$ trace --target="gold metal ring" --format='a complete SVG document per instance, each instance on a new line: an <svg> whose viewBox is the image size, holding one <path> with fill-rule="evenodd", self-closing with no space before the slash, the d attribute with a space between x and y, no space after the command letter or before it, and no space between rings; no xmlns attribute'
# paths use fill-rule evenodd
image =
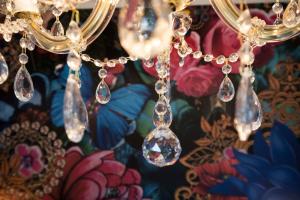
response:
<svg viewBox="0 0 300 200"><path fill-rule="evenodd" d="M97 0L96 4L92 12L81 28L82 30L82 37L84 41L86 41L87 45L91 44L103 31L109 22L112 16L117 5L119 0ZM41 28L34 20L38 15L31 13L26 13L25 15L21 13L22 18L26 18L29 23L29 29L34 36L38 46L48 51L58 54L65 54L69 52L70 48L70 41L66 36L59 37L55 37Z"/></svg>
<svg viewBox="0 0 300 200"><path fill-rule="evenodd" d="M218 15L225 23L235 31L238 32L239 28L237 21L240 15L241 15L241 11L235 5L232 0L210 0L211 4ZM265 25L264 29L260 38L262 41L269 42L278 42L287 40L299 34L300 30L300 26L297 26L293 28L288 28L283 25Z"/></svg>

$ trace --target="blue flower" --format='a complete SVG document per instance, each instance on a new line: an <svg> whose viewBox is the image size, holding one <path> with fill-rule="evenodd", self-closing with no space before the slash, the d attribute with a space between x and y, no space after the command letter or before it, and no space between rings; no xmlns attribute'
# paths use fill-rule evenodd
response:
<svg viewBox="0 0 300 200"><path fill-rule="evenodd" d="M249 200L300 200L300 146L292 131L286 126L278 122L275 122L271 130L271 134L269 138L269 143L266 142L261 131L257 132L255 136L253 148L253 154L248 154L242 153L236 150L234 152L236 158L240 163L234 166L236 169L244 178L240 179L236 177L230 177L222 183L215 186L210 189L210 192L215 194L232 195L240 195L247 196Z"/></svg>
<svg viewBox="0 0 300 200"><path fill-rule="evenodd" d="M134 132L136 128L135 123L136 118L138 117L146 101L152 95L146 86L139 84L132 84L113 91L111 99L109 103L104 105L96 104L97 109L95 109L91 120L90 118L91 133L93 133L95 145L102 149L109 149L115 147L123 141L124 137ZM66 65L62 70L58 78L52 84L56 89L56 90L52 99L51 112L51 116L53 124L58 127L62 127L64 123L63 120L63 106L64 92L67 78L69 73L69 69ZM95 104L95 97L94 86L96 86L93 81L90 71L86 66L82 66L80 72L81 76L81 93L84 100L90 104Z"/></svg>

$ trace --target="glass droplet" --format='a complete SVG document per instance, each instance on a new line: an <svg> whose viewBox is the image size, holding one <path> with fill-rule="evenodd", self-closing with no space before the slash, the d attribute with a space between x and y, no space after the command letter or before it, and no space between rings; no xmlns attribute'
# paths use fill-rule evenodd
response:
<svg viewBox="0 0 300 200"><path fill-rule="evenodd" d="M88 126L88 115L87 110L81 95L79 83L79 80L77 76L73 74L70 74L68 78L65 92L64 101L64 112L63 110L64 117L64 121L66 133L70 141L77 143L81 141L84 135L84 131Z"/></svg>
<svg viewBox="0 0 300 200"><path fill-rule="evenodd" d="M53 25L51 29L51 32L53 36L63 36L64 34L64 28L62 24L59 20L56 20Z"/></svg>
<svg viewBox="0 0 300 200"><path fill-rule="evenodd" d="M143 59L152 58L160 54L170 47L173 33L171 19L169 18L170 10L168 5L165 1L161 0L137 0L136 3L131 3L121 9L119 17L119 22L118 26L119 32L119 37L122 45L129 55L137 57Z"/></svg>
<svg viewBox="0 0 300 200"><path fill-rule="evenodd" d="M108 86L105 82L106 81L102 80L101 81L98 86L96 90L96 97L97 101L101 104L105 104L109 102L111 98L111 95L110 90Z"/></svg>
<svg viewBox="0 0 300 200"><path fill-rule="evenodd" d="M7 80L9 73L9 71L8 66L4 57L0 52L0 84L2 84Z"/></svg>
<svg viewBox="0 0 300 200"><path fill-rule="evenodd" d="M273 4L272 9L275 14L281 14L283 11L283 7L281 3L277 2Z"/></svg>
<svg viewBox="0 0 300 200"><path fill-rule="evenodd" d="M29 101L32 97L34 92L34 88L33 83L31 77L29 73L24 65L22 65L19 69L16 75L14 82L14 92L16 96L20 101L25 102Z"/></svg>
<svg viewBox="0 0 300 200"><path fill-rule="evenodd" d="M28 57L25 53L21 53L19 56L19 62L24 65L28 63Z"/></svg>
<svg viewBox="0 0 300 200"><path fill-rule="evenodd" d="M159 167L162 167L172 165L178 160L182 150L181 147L180 143L177 137L169 128L165 127L159 127L155 129L145 138L145 139L143 143L143 155L148 162Z"/></svg>
<svg viewBox="0 0 300 200"><path fill-rule="evenodd" d="M231 73L232 69L232 66L228 64L226 64L222 67L222 71L224 74L228 74Z"/></svg>
<svg viewBox="0 0 300 200"><path fill-rule="evenodd" d="M295 27L298 23L298 5L296 1L295 0L291 0L287 7L286 8L283 14L283 22L284 26L288 27L289 28Z"/></svg>
<svg viewBox="0 0 300 200"><path fill-rule="evenodd" d="M76 22L72 20L70 23L68 28L66 32L66 36L72 41L70 42L76 43L80 41L81 37L81 35L82 33L80 28Z"/></svg>
<svg viewBox="0 0 300 200"><path fill-rule="evenodd" d="M106 78L107 77L107 73L108 73L106 69L102 68L98 71L98 76L102 79Z"/></svg>
<svg viewBox="0 0 300 200"><path fill-rule="evenodd" d="M234 86L232 82L228 76L225 76L225 77L222 82L219 88L218 94L218 98L224 102L228 102L232 100L233 99L235 94L235 90Z"/></svg>

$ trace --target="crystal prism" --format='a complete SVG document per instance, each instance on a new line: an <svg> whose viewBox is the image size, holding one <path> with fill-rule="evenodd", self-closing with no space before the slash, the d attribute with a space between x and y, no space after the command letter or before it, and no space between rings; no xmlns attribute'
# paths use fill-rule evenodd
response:
<svg viewBox="0 0 300 200"><path fill-rule="evenodd" d="M63 110L64 117L64 121L66 133L70 141L77 143L81 141L84 135L85 130L88 126L88 115L87 110L81 95L80 90L79 81L77 76L73 74L70 74L68 78L65 92L64 101L64 112Z"/></svg>
<svg viewBox="0 0 300 200"><path fill-rule="evenodd" d="M71 40L71 42L75 43L80 41L82 33L80 28L76 22L72 20L70 23L68 28L66 32L66 36Z"/></svg>
<svg viewBox="0 0 300 200"><path fill-rule="evenodd" d="M32 97L34 93L34 88L33 83L31 77L29 73L24 65L22 65L19 69L16 75L14 82L14 92L16 96L20 101L25 102L29 101Z"/></svg>
<svg viewBox="0 0 300 200"><path fill-rule="evenodd" d="M234 86L232 82L228 76L225 76L225 77L222 82L219 88L218 94L218 98L224 102L228 102L232 100L233 99L235 94L235 90Z"/></svg>
<svg viewBox="0 0 300 200"><path fill-rule="evenodd" d="M105 82L106 81L102 80L101 81L98 86L96 90L96 97L97 101L101 104L105 104L109 102L111 98L111 95L110 90L108 86Z"/></svg>
<svg viewBox="0 0 300 200"><path fill-rule="evenodd" d="M254 121L252 123L252 131L255 131L256 130L261 126L263 118L263 114L261 105L259 99L254 90L252 90L253 92L254 105L253 109L254 115Z"/></svg>
<svg viewBox="0 0 300 200"><path fill-rule="evenodd" d="M0 84L4 83L7 79L9 74L8 66L5 59L1 53L0 54Z"/></svg>
<svg viewBox="0 0 300 200"><path fill-rule="evenodd" d="M118 25L120 42L124 48L130 55L143 59L147 59L151 58L160 54L167 49L168 49L171 43L173 33L171 20L169 16L170 12L169 5L162 0L137 0L136 3L128 4L128 6L124 6L120 12Z"/></svg>
<svg viewBox="0 0 300 200"><path fill-rule="evenodd" d="M298 23L298 10L299 8L297 2L295 0L291 0L284 12L283 15L283 22L284 26L288 27L289 28L295 27Z"/></svg>
<svg viewBox="0 0 300 200"><path fill-rule="evenodd" d="M145 139L143 143L143 155L148 162L154 165L161 167L172 165L177 161L181 153L181 146L179 141L177 137L169 128L165 127L159 127L155 129L145 138Z"/></svg>
<svg viewBox="0 0 300 200"><path fill-rule="evenodd" d="M51 32L53 36L63 36L64 34L64 28L62 24L59 20L56 20L53 25L51 29Z"/></svg>

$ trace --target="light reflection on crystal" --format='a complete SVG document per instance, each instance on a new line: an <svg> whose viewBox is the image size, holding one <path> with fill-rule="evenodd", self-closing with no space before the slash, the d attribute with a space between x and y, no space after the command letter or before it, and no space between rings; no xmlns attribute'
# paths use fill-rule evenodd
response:
<svg viewBox="0 0 300 200"><path fill-rule="evenodd" d="M228 76L225 76L225 77L222 82L219 88L218 94L218 98L224 102L228 102L232 100L233 99L235 94L235 90L234 86L232 82Z"/></svg>
<svg viewBox="0 0 300 200"><path fill-rule="evenodd" d="M5 59L1 53L0 54L0 84L4 83L7 80L9 73L8 67Z"/></svg>
<svg viewBox="0 0 300 200"><path fill-rule="evenodd" d="M261 126L263 118L263 114L261 105L257 95L256 94L254 90L252 90L253 92L254 103L253 112L255 113L254 120L252 124L252 131L255 131L256 130Z"/></svg>
<svg viewBox="0 0 300 200"><path fill-rule="evenodd" d="M111 95L110 90L108 86L103 79L99 84L96 90L96 98L99 103L104 104L108 103L110 101L111 97Z"/></svg>
<svg viewBox="0 0 300 200"><path fill-rule="evenodd" d="M51 29L51 32L53 36L63 36L64 34L64 28L62 24L59 20L56 20L53 25Z"/></svg>
<svg viewBox="0 0 300 200"><path fill-rule="evenodd" d="M172 118L173 118L171 106L168 103L166 106L166 111L162 114L158 114L157 111L154 111L153 114L153 122L156 127L164 126L165 127L169 127L172 123Z"/></svg>
<svg viewBox="0 0 300 200"><path fill-rule="evenodd" d="M70 140L71 141L77 143L81 141L84 135L84 132L88 125L88 114L83 100L80 92L79 81L75 74L70 74L68 78L65 92L64 101L64 120L65 128L67 135Z"/></svg>
<svg viewBox="0 0 300 200"><path fill-rule="evenodd" d="M148 162L154 165L161 167L172 165L177 161L181 153L181 146L179 141L175 134L168 128L166 127L159 127L155 129L145 138L143 145L143 155Z"/></svg>
<svg viewBox="0 0 300 200"><path fill-rule="evenodd" d="M297 3L296 0L291 0L284 12L283 15L283 22L284 26L288 27L289 28L295 27L298 23L298 10L299 8Z"/></svg>
<svg viewBox="0 0 300 200"><path fill-rule="evenodd" d="M14 82L14 92L16 96L20 101L25 102L29 101L32 97L34 92L34 88L32 80L30 75L25 66L24 65L20 67L16 75Z"/></svg>

